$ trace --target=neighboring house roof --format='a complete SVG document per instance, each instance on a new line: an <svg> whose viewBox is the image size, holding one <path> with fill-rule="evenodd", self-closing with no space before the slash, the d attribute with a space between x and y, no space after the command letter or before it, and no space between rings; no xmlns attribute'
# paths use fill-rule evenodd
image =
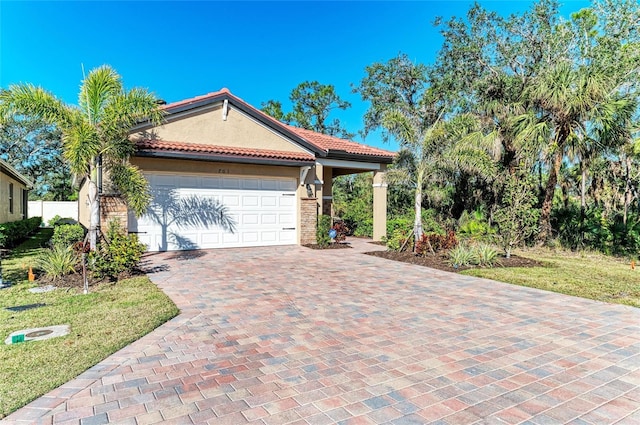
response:
<svg viewBox="0 0 640 425"><path fill-rule="evenodd" d="M9 176L25 185L29 189L33 188L33 184L24 176L17 171L17 170L4 160L0 159L0 172L1 172Z"/></svg>
<svg viewBox="0 0 640 425"><path fill-rule="evenodd" d="M161 107L169 116L226 100L231 104L265 125L296 142L319 157L372 162L391 163L396 153L347 140L296 127L282 123L273 118L234 95L228 89L224 88L219 91L164 105ZM307 154L253 149L236 148L154 140L138 141L139 153L164 152L168 154L172 152L193 153L197 152L218 157L223 157L271 159L289 161L308 161L311 156Z"/></svg>

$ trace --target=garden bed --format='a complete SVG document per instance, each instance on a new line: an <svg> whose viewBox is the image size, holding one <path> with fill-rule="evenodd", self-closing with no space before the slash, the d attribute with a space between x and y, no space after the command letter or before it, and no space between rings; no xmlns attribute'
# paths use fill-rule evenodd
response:
<svg viewBox="0 0 640 425"><path fill-rule="evenodd" d="M384 258L391 260L414 264L450 272L458 272L463 270L480 268L476 266L466 266L455 268L450 265L448 257L446 253L433 255L428 255L424 257L417 256L411 252L380 251L366 252L366 254ZM500 257L497 261L494 267L535 267L544 265L541 262L524 257L513 255L509 258Z"/></svg>

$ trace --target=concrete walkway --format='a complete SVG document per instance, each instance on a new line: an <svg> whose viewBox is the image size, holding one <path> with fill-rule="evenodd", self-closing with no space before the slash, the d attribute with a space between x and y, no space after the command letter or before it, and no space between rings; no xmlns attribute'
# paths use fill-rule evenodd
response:
<svg viewBox="0 0 640 425"><path fill-rule="evenodd" d="M377 247L362 240L351 240L355 249L316 251L297 246L165 253L146 257L151 279L177 303L182 314L69 382L9 416L7 422L61 424L148 424L152 423L271 424L426 424L640 424L640 309L597 302L448 273L360 254Z"/></svg>

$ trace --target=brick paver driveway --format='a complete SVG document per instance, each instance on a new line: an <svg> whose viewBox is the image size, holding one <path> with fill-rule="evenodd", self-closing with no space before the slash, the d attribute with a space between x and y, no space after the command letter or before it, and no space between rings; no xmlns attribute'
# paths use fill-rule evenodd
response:
<svg viewBox="0 0 640 425"><path fill-rule="evenodd" d="M640 423L640 310L446 273L359 254L368 243L354 241L355 250L315 251L300 247L255 248L150 255L151 278L181 307L181 315L78 377L7 418L45 423L120 424L178 423L263 424L378 424L382 423L499 424L587 424Z"/></svg>

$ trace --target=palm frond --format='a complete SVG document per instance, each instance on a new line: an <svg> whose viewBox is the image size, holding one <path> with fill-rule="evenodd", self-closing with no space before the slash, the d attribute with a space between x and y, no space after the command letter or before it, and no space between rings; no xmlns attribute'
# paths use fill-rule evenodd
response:
<svg viewBox="0 0 640 425"><path fill-rule="evenodd" d="M151 202L151 197L149 185L143 174L137 167L127 163L115 164L108 169L111 180L119 191L128 206L138 217L145 213Z"/></svg>
<svg viewBox="0 0 640 425"><path fill-rule="evenodd" d="M81 109L92 124L96 124L102 121L104 108L111 98L120 94L123 92L123 88L120 75L113 69L110 66L104 65L91 71L81 85L78 101Z"/></svg>
<svg viewBox="0 0 640 425"><path fill-rule="evenodd" d="M64 104L61 100L57 99L54 95L43 89L30 84L21 84L19 85L10 85L8 89L0 90L0 120L6 120L18 115L28 116L40 119L48 123L57 125L63 129L69 126L72 113L72 109Z"/></svg>

